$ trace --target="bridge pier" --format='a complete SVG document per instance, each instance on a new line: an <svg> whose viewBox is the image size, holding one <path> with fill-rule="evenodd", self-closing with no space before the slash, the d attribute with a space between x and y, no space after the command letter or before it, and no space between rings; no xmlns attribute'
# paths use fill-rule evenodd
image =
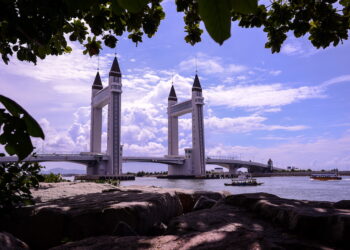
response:
<svg viewBox="0 0 350 250"><path fill-rule="evenodd" d="M106 175L106 170L108 166L108 161L104 160L100 160L102 161L95 161L87 163L86 168L86 174L89 175Z"/></svg>

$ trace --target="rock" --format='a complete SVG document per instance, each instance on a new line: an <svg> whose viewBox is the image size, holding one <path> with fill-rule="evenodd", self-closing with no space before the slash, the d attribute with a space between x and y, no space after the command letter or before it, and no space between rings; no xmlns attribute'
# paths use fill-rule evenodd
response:
<svg viewBox="0 0 350 250"><path fill-rule="evenodd" d="M145 187L141 189L122 189L118 191L103 193L99 190L99 192L72 196L59 199L52 199L56 194L44 194L43 197L52 197L45 202L14 210L9 219L2 221L2 227L7 231L21 238L33 249L46 249L60 244L67 239L74 241L89 237L100 235L113 235L117 224L122 221L129 225L131 229L140 235L145 235L158 222L168 222L170 219L183 213L182 206L178 197L174 191ZM80 183L75 183L74 188L80 190ZM57 188L53 188L53 192L58 192L61 197L62 191L58 191ZM91 183L94 190L97 190L95 183ZM89 183L81 183L83 189ZM103 185L100 189L110 189ZM50 193L50 188L44 190Z"/></svg>
<svg viewBox="0 0 350 250"><path fill-rule="evenodd" d="M316 249L326 249L327 246L303 239L290 234L283 229L275 226L268 222L258 218L243 208L229 205L223 203L211 209L206 209L188 213L174 218L169 225L172 235L154 236L155 237L138 236L122 237L104 236L94 237L70 243L54 248L54 250L73 249Z"/></svg>
<svg viewBox="0 0 350 250"><path fill-rule="evenodd" d="M120 221L113 232L113 235L122 236L137 236L137 234L128 224L123 221Z"/></svg>
<svg viewBox="0 0 350 250"><path fill-rule="evenodd" d="M216 203L216 201L207 197L203 196L201 196L197 201L194 206L193 209L194 211L204 209L213 207Z"/></svg>
<svg viewBox="0 0 350 250"><path fill-rule="evenodd" d="M4 250L11 249L17 250L18 249L29 249L28 245L22 241L12 235L12 234L4 232L0 232L0 249Z"/></svg>
<svg viewBox="0 0 350 250"><path fill-rule="evenodd" d="M337 205L330 202L306 201L287 199L283 199L274 195L263 193L255 193L253 194L245 194L229 196L225 198L225 203L236 206L242 207L256 214L260 217L265 218L271 222L275 222L285 227L290 230L310 239L317 239L321 241L339 246L350 246L350 238L347 236L350 235L350 210L341 210L334 208L337 206L342 206L342 202Z"/></svg>
<svg viewBox="0 0 350 250"><path fill-rule="evenodd" d="M195 198L194 200L193 194L182 192L176 192L176 193L179 198L183 208L183 213L187 213L191 211L192 211L193 208L195 203Z"/></svg>
<svg viewBox="0 0 350 250"><path fill-rule="evenodd" d="M206 197L213 200L218 201L222 199L228 195L232 195L229 193L224 191L222 192L201 191L195 191L193 195L194 200L196 201L202 196Z"/></svg>
<svg viewBox="0 0 350 250"><path fill-rule="evenodd" d="M167 226L162 222L158 222L156 223L152 226L147 234L147 235L152 236L163 235L167 230Z"/></svg>
<svg viewBox="0 0 350 250"><path fill-rule="evenodd" d="M333 204L335 205L332 205L336 208L341 209L350 209L350 200L342 200L340 201Z"/></svg>

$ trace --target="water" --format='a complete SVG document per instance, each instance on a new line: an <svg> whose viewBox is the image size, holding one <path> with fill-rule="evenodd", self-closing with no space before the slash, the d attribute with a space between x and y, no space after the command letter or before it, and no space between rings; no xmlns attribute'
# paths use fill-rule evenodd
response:
<svg viewBox="0 0 350 250"><path fill-rule="evenodd" d="M154 177L146 177L138 178L134 181L122 181L121 186L139 185L152 186L156 186L168 188L177 188L197 190L216 191L220 191L224 190L234 194L260 192L265 192L277 195L278 196L284 198L320 201L331 201L335 202L341 200L350 200L350 176L343 176L343 180L327 181L320 181L312 180L308 177L265 177L257 178L258 182L262 182L265 184L258 186L224 186L224 183L230 183L230 179L204 179L192 180L170 179L158 179Z"/></svg>

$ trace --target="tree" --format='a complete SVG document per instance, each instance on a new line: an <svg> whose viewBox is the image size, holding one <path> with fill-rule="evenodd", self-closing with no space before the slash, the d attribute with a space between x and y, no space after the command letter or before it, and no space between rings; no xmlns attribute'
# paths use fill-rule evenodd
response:
<svg viewBox="0 0 350 250"><path fill-rule="evenodd" d="M57 0L53 1L41 0L0 0L0 53L4 62L8 63L11 55L15 54L19 60L36 63L38 58L43 59L48 55L60 55L71 51L67 41L77 41L85 46L85 52L91 56L99 54L103 42L107 47L114 48L118 40L117 37L127 33L129 38L136 44L142 41L144 35L151 37L155 34L161 21L165 16L160 0L136 0L132 1L124 0ZM186 31L185 41L193 45L201 41L201 35L203 31L200 27L200 22L203 21L206 29L210 35L217 43L221 44L230 37L231 22L238 22L238 26L246 28L262 27L268 38L265 47L270 48L273 53L279 51L289 32L293 32L295 37L308 35L311 42L316 48L325 48L332 44L335 46L344 40L348 39L350 8L350 0L272 0L270 5L258 4L258 0L176 0L177 12L184 12L185 33Z"/></svg>

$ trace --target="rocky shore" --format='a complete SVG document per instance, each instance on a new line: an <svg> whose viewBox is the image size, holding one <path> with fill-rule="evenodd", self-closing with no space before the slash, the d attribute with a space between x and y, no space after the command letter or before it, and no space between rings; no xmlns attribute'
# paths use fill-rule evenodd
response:
<svg viewBox="0 0 350 250"><path fill-rule="evenodd" d="M32 192L38 204L13 210L10 216L1 218L0 231L0 249L145 249L350 249L350 201L342 201L335 203L283 199L271 194L260 193L233 195L222 192L199 192L181 189L169 189L141 186L115 187L107 184L85 183L59 183L55 184L42 184L39 189Z"/></svg>

